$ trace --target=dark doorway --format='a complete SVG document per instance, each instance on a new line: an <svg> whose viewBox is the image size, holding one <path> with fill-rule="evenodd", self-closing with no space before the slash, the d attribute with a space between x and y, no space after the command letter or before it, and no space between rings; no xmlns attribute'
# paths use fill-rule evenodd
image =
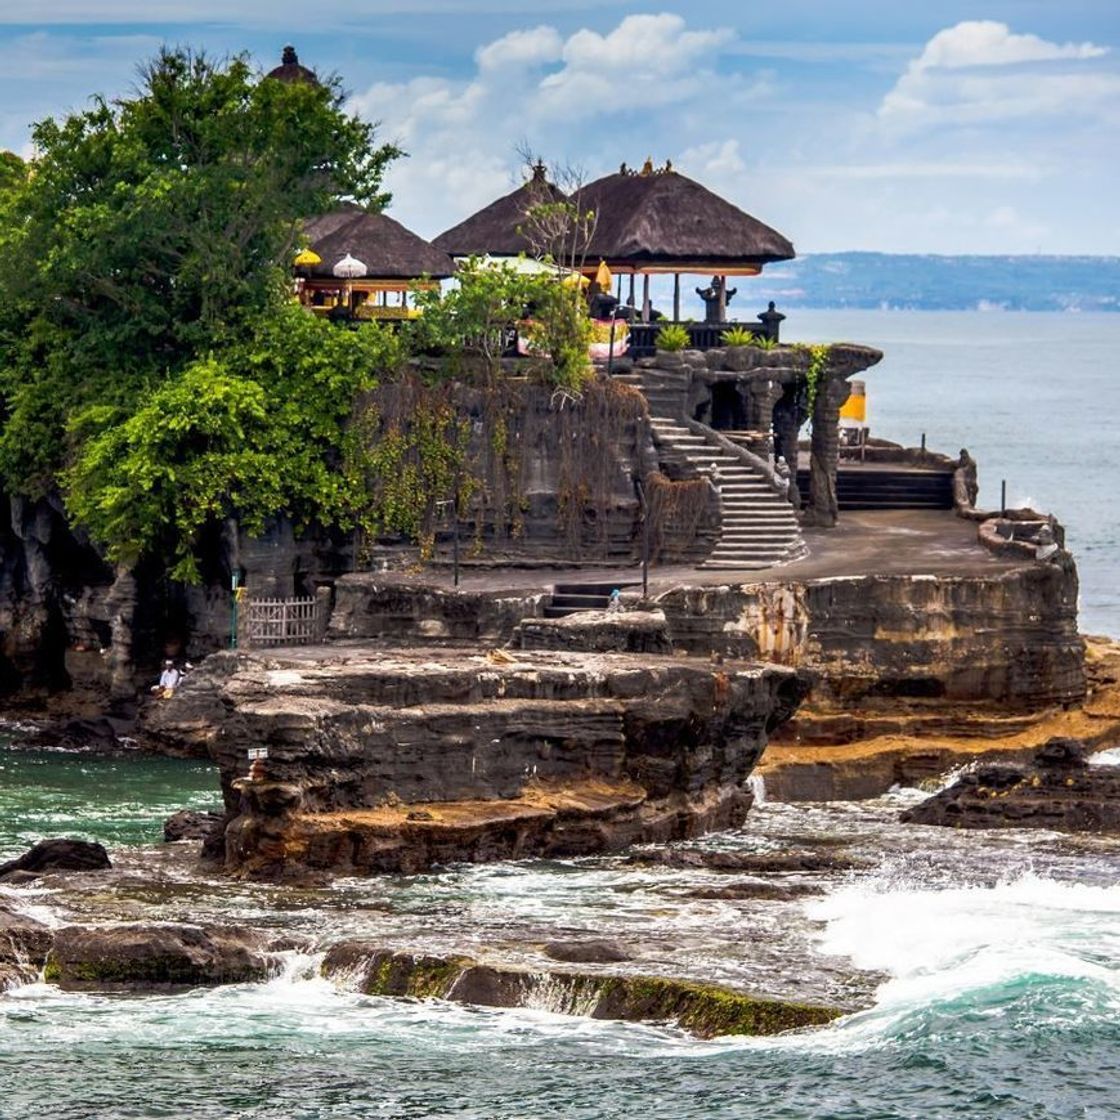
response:
<svg viewBox="0 0 1120 1120"><path fill-rule="evenodd" d="M711 426L718 430L728 430L741 431L749 428L749 420L746 408L737 384L733 382L718 382L712 386L712 417Z"/></svg>

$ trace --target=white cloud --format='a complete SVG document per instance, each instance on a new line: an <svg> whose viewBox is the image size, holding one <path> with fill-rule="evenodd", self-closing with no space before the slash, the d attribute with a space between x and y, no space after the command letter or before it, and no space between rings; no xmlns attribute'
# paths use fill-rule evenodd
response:
<svg viewBox="0 0 1120 1120"><path fill-rule="evenodd" d="M532 66L559 61L563 54L564 40L556 29L546 25L528 30L515 30L476 51L475 58L480 70L489 71L515 66Z"/></svg>
<svg viewBox="0 0 1120 1120"><path fill-rule="evenodd" d="M935 68L957 68L984 65L998 65L1066 59L1084 59L1098 57L1106 53L1108 49L1089 42L1058 44L1047 41L1033 34L1013 34L1007 24L988 20L965 21L937 33L926 45L921 55L911 63L910 70L917 71Z"/></svg>
<svg viewBox="0 0 1120 1120"><path fill-rule="evenodd" d="M391 168L387 185L394 195L393 214L420 233L431 237L511 188L517 180L517 148L523 144L558 162L583 162L592 178L626 160L636 164L648 154L680 162L673 137L691 133L685 121L704 117L709 90L714 83L720 90L721 103L764 96L771 86L736 74L716 78L712 56L735 39L732 31L689 28L680 15L629 15L605 35L585 28L565 37L548 25L513 31L475 51L476 71L466 80L427 76L400 83L379 83L353 98L350 107L367 118L382 121L382 135L399 141L411 156ZM736 159L734 141L722 158Z"/></svg>
<svg viewBox="0 0 1120 1120"><path fill-rule="evenodd" d="M1031 34L1014 34L1006 24L992 21L965 21L935 34L880 103L879 118L889 124L910 127L941 123L967 124L1079 111L1094 111L1120 93L1120 75L1085 67L1087 62L1105 57L1109 49L1089 42L1057 44Z"/></svg>

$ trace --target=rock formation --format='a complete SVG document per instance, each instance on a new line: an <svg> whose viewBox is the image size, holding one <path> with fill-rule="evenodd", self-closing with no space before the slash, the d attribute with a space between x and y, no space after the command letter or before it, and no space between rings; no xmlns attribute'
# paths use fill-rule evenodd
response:
<svg viewBox="0 0 1120 1120"><path fill-rule="evenodd" d="M1029 765L984 764L961 776L956 782L921 804L905 811L900 818L903 822L969 828L1031 827L1075 832L1120 833L1120 766L1090 766L1085 746L1077 740L1054 738L1038 751Z"/></svg>
<svg viewBox="0 0 1120 1120"><path fill-rule="evenodd" d="M362 942L344 942L329 950L321 971L367 994L419 998L437 998L488 1007L527 1007L600 1019L671 1021L703 1039L723 1035L770 1035L797 1028L824 1025L844 1013L839 1008L782 1001L691 982L641 975L610 975L557 970L535 972L490 966L467 958L446 958L395 951Z"/></svg>
<svg viewBox="0 0 1120 1120"><path fill-rule="evenodd" d="M108 869L111 865L107 852L101 843L71 839L55 838L40 841L20 857L0 865L0 882L6 876L20 872L37 874L54 871L95 870Z"/></svg>
<svg viewBox="0 0 1120 1120"><path fill-rule="evenodd" d="M263 935L240 927L139 924L89 928L71 925L57 930L45 963L45 980L66 989L147 991L265 980L268 963Z"/></svg>
<svg viewBox="0 0 1120 1120"><path fill-rule="evenodd" d="M212 656L170 700L153 709L147 730L176 742L204 740L220 767L227 814L226 867L257 875L284 876L315 870L357 872L415 870L447 860L593 853L637 842L684 837L741 823L751 800L744 784L774 728L794 711L808 683L789 668L739 664L716 667L690 659L611 654L502 652L489 656L351 645L268 657L229 653ZM267 780L247 780L247 750L267 748Z"/></svg>

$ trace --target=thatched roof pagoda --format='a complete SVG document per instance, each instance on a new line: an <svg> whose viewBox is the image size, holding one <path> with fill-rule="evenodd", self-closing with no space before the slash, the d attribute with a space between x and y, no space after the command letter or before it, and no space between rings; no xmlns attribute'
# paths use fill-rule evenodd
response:
<svg viewBox="0 0 1120 1120"><path fill-rule="evenodd" d="M450 257L385 214L368 212L356 206L345 206L305 221L304 230L310 247L322 260L310 269L310 276L333 277L332 267L348 253L366 263L368 278L414 280L422 276L441 279L451 276L456 268Z"/></svg>
<svg viewBox="0 0 1120 1120"><path fill-rule="evenodd" d="M316 312L347 317L390 319L411 317L407 295L418 288L433 287L454 273L455 265L451 258L385 214L367 212L354 204L344 204L337 209L304 222L304 230L309 247L296 258L297 287L301 302Z"/></svg>
<svg viewBox="0 0 1120 1120"><path fill-rule="evenodd" d="M596 213L596 226L586 255L589 261L605 260L613 272L711 273L724 276L757 274L765 264L795 257L794 246L781 234L693 180L672 170L671 164L655 171L648 160L639 173L624 168L587 185L579 193L579 207Z"/></svg>
<svg viewBox="0 0 1120 1120"><path fill-rule="evenodd" d="M534 166L531 178L516 190L490 204L462 222L434 238L432 245L454 257L480 256L515 257L523 253L532 255L539 249L527 239L522 231L529 219L529 213L534 206L565 200L564 192L548 181L544 164L539 162Z"/></svg>
<svg viewBox="0 0 1120 1120"><path fill-rule="evenodd" d="M319 85L318 77L313 71L299 63L297 54L293 46L288 45L283 48L281 64L269 72L266 77L288 82L302 82L314 85Z"/></svg>

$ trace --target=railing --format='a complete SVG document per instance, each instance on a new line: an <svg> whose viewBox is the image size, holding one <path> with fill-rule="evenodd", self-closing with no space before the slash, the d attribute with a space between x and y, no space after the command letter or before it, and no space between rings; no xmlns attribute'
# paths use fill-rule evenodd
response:
<svg viewBox="0 0 1120 1120"><path fill-rule="evenodd" d="M322 639L322 631L319 599L314 598L294 599L248 599L243 607L244 643L251 647L314 644Z"/></svg>
<svg viewBox="0 0 1120 1120"><path fill-rule="evenodd" d="M749 331L756 339L769 337L767 327L761 323L726 322L721 324L688 322L675 324L668 320L659 320L650 323L634 322L629 324L631 345L628 355L634 358L651 357L656 353L656 340L658 332L668 326L681 326L689 332L690 340L688 348L702 350L712 349L727 345L722 336L728 331L734 329Z"/></svg>

